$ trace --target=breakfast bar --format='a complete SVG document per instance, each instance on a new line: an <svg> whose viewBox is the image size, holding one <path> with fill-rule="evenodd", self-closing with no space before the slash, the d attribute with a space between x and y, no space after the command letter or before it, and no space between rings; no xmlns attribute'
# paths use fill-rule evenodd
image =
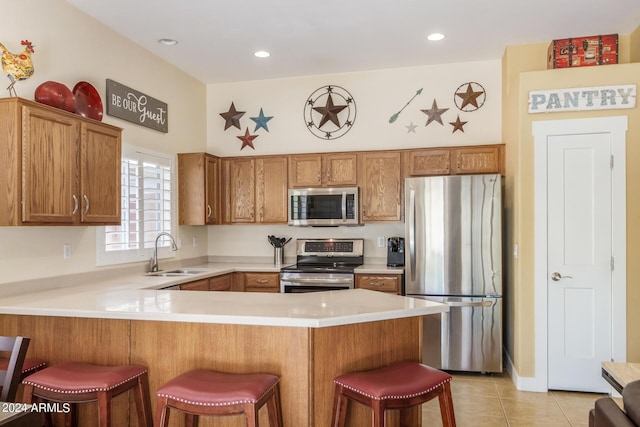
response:
<svg viewBox="0 0 640 427"><path fill-rule="evenodd" d="M330 424L333 399L333 378L343 373L377 368L401 360L421 361L421 316L447 311L447 305L360 289L296 294L243 293L239 292L189 292L140 288L111 289L89 287L73 292L48 291L1 298L0 307L0 335L28 335L32 340L28 356L46 359L51 364L72 360L103 364L140 364L148 367L152 404L155 408L154 392L166 381L188 370L200 368L232 373L265 372L280 376L284 426L326 426ZM136 407L125 398L114 400L114 426L136 426L135 417L127 413ZM351 404L349 426L370 426L370 416L367 408ZM243 420L237 416L216 419L216 426L241 426ZM95 420L95 408L84 404L87 408L79 414L88 426ZM210 419L202 418L200 426L214 425ZM416 425L420 425L419 410L415 410ZM181 425L176 416L171 425ZM266 413L260 417L267 426Z"/></svg>

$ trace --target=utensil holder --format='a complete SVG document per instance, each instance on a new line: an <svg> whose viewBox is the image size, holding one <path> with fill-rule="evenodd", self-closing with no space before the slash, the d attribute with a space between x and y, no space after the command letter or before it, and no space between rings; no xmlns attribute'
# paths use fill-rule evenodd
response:
<svg viewBox="0 0 640 427"><path fill-rule="evenodd" d="M284 248L282 247L274 247L274 264L276 265L280 265L283 263L284 259Z"/></svg>

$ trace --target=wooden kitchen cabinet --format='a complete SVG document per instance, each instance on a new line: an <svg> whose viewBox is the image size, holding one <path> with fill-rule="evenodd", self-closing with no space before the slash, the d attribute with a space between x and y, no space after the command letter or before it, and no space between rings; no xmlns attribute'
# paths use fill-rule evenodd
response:
<svg viewBox="0 0 640 427"><path fill-rule="evenodd" d="M283 156L266 156L253 158L233 158L224 160L225 202L226 200L225 217L225 223L287 223L287 158Z"/></svg>
<svg viewBox="0 0 640 427"><path fill-rule="evenodd" d="M325 154L311 154L293 155L289 156L289 183L291 187L311 187L334 186L353 186L357 185L357 153L327 153Z"/></svg>
<svg viewBox="0 0 640 427"><path fill-rule="evenodd" d="M358 154L358 181L360 188L361 220L365 222L386 221L400 221L402 217L402 200L401 151L381 151L379 152L367 152Z"/></svg>
<svg viewBox="0 0 640 427"><path fill-rule="evenodd" d="M233 288L233 273L228 273L230 274L225 274L209 278L209 291L231 291Z"/></svg>
<svg viewBox="0 0 640 427"><path fill-rule="evenodd" d="M504 145L489 145L491 146L461 147L452 149L453 174L473 174L496 173L504 174Z"/></svg>
<svg viewBox="0 0 640 427"><path fill-rule="evenodd" d="M220 158L204 153L179 153L178 158L179 206L178 216L180 225L199 225L220 224Z"/></svg>
<svg viewBox="0 0 640 427"><path fill-rule="evenodd" d="M180 284L180 290L199 291L209 291L209 279L200 279L202 280L198 280L186 283Z"/></svg>
<svg viewBox="0 0 640 427"><path fill-rule="evenodd" d="M418 150L410 150L404 152L405 162L405 177L413 177L437 175L449 175L451 171L450 162L451 154L449 149L422 149Z"/></svg>
<svg viewBox="0 0 640 427"><path fill-rule="evenodd" d="M402 294L402 286L401 275L387 274L378 274L374 275L364 274L355 274L355 287L358 288L378 291L395 294Z"/></svg>
<svg viewBox="0 0 640 427"><path fill-rule="evenodd" d="M103 225L120 223L121 179L121 129L64 111L18 98L0 99L0 161L5 169L0 176L0 186L5 189L0 197L0 225Z"/></svg>
<svg viewBox="0 0 640 427"><path fill-rule="evenodd" d="M244 275L244 292L265 292L280 293L280 274L276 272L245 272Z"/></svg>

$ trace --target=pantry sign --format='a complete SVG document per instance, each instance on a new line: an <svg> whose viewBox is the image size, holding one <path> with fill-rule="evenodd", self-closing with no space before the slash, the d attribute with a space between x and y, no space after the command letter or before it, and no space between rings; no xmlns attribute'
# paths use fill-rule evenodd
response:
<svg viewBox="0 0 640 427"><path fill-rule="evenodd" d="M554 112L577 111L618 109L625 109L634 108L636 104L636 85L619 85L613 86L559 89L538 91L530 91L528 99L528 113L545 113Z"/></svg>
<svg viewBox="0 0 640 427"><path fill-rule="evenodd" d="M168 108L167 104L154 98L107 78L106 82L107 114L142 126L166 133L168 132Z"/></svg>

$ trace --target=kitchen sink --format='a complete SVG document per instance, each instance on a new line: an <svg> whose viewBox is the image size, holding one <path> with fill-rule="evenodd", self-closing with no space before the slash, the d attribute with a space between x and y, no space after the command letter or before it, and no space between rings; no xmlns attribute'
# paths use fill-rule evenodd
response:
<svg viewBox="0 0 640 427"><path fill-rule="evenodd" d="M205 273L212 271L208 269L186 269L179 269L164 271L160 271L152 273L149 273L149 275L154 276L172 277L173 276L187 276Z"/></svg>

